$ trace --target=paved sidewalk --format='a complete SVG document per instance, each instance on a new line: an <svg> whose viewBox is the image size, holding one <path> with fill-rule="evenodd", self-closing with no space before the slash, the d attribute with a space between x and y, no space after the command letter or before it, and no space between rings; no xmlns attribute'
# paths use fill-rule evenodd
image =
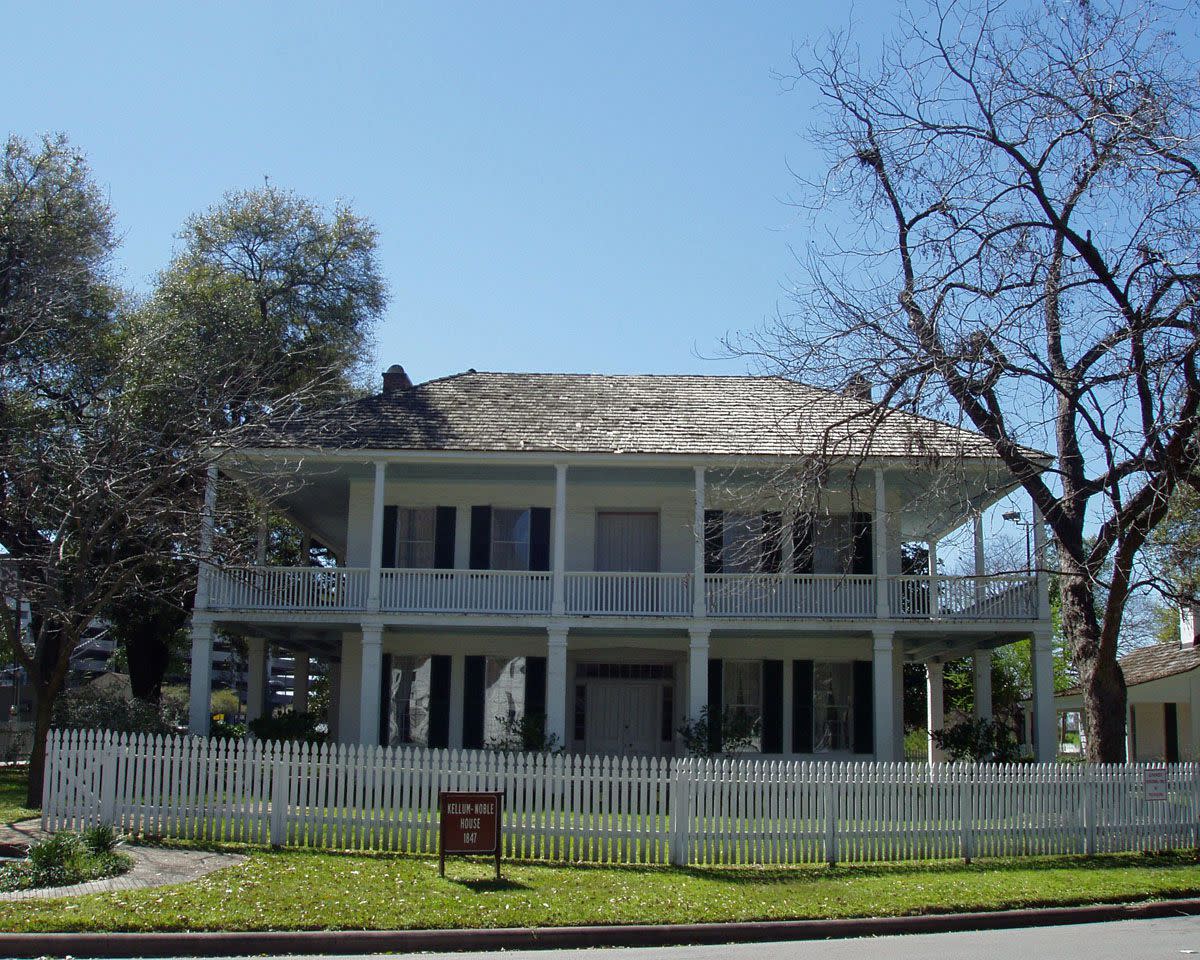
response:
<svg viewBox="0 0 1200 960"><path fill-rule="evenodd" d="M122 849L134 859L134 867L120 876L67 886L16 891L0 893L0 901L58 898L83 894L140 889L187 882L198 879L220 869L244 862L246 855L128 845ZM0 843L29 843L46 836L35 819L0 827Z"/></svg>

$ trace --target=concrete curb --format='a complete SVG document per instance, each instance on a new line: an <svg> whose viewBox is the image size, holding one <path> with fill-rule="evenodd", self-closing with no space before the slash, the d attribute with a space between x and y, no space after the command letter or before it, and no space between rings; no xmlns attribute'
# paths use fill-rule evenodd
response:
<svg viewBox="0 0 1200 960"><path fill-rule="evenodd" d="M771 942L1000 929L1200 915L1200 898L1123 904L1097 905L903 917L690 924L448 930L107 933L0 934L0 956L16 958L67 956L78 958L229 956L332 953L348 954L475 951L709 945L742 942Z"/></svg>

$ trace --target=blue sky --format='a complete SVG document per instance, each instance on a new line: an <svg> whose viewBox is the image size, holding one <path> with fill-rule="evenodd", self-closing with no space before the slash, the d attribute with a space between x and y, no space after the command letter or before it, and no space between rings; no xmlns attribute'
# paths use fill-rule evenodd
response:
<svg viewBox="0 0 1200 960"><path fill-rule="evenodd" d="M376 223L392 303L379 330L379 363L402 362L418 380L468 368L620 372L740 372L745 361L718 357L722 335L759 324L784 298L792 245L803 244L803 229L785 202L794 168L814 162L804 134L812 119L810 94L784 91L772 74L789 69L793 45L849 17L843 4L605 4L92 4L85 9L53 4L11 4L5 15L10 40L0 65L6 96L5 127L24 136L63 130L90 156L96 179L108 189L124 239L119 261L126 284L142 290L169 258L181 222L229 190L271 181L326 203L342 197ZM859 22L890 18L894 5L858 6Z"/></svg>

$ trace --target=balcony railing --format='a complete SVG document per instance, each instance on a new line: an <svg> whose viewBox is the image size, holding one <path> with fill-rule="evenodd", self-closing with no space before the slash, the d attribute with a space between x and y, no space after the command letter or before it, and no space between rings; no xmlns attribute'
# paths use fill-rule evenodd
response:
<svg viewBox="0 0 1200 960"><path fill-rule="evenodd" d="M581 615L626 615L679 616L691 613L691 575L674 573L568 572L565 576L565 600L567 613Z"/></svg>
<svg viewBox="0 0 1200 960"><path fill-rule="evenodd" d="M386 569L381 572L378 611L385 613L506 615L550 615L553 601L553 574L546 572L425 569ZM704 577L706 616L727 619L873 619L876 614L876 577L865 575L719 574ZM371 571L363 568L249 567L209 567L209 608L227 611L365 612L372 610ZM887 578L889 618L913 620L1011 621L1037 618L1036 578L1029 576L960 577L896 576ZM568 572L564 574L565 613L576 616L679 617L692 615L694 577L685 573Z"/></svg>

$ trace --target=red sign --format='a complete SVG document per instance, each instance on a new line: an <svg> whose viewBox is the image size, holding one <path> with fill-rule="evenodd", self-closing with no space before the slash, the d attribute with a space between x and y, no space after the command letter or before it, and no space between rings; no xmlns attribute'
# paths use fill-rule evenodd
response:
<svg viewBox="0 0 1200 960"><path fill-rule="evenodd" d="M439 793L440 828L439 833L439 869L443 876L446 854L471 855L493 855L496 861L496 876L500 877L501 820L503 794L499 792L444 792Z"/></svg>

